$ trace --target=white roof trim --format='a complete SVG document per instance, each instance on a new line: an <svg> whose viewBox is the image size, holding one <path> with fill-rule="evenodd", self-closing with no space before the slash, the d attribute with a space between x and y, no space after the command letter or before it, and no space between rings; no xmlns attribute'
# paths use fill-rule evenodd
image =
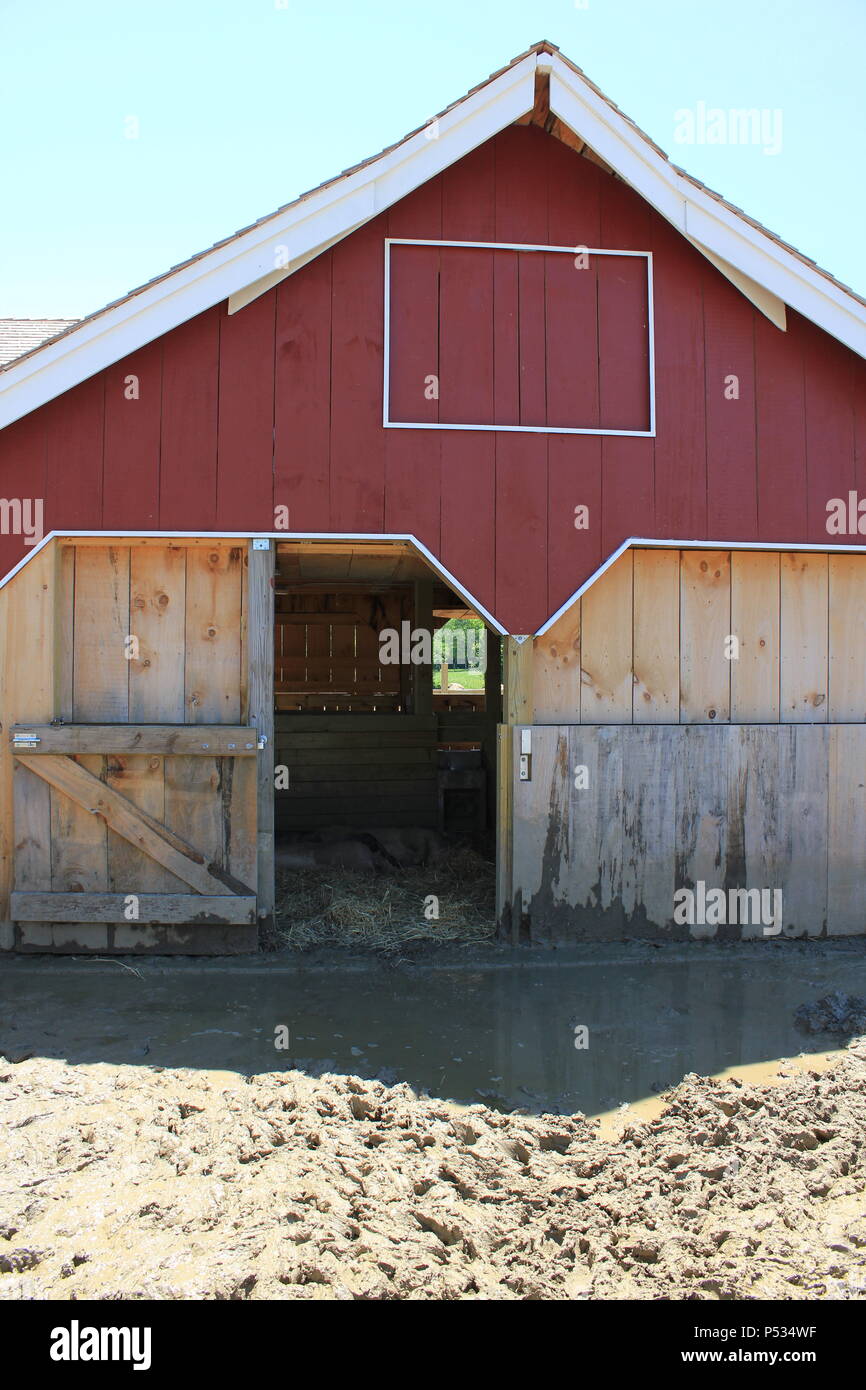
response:
<svg viewBox="0 0 866 1390"><path fill-rule="evenodd" d="M586 83L581 82L557 53L551 59L550 108L629 184L684 235L719 258L819 326L866 359L866 307L845 290L808 265L750 222L687 178L657 152L637 128Z"/></svg>
<svg viewBox="0 0 866 1390"><path fill-rule="evenodd" d="M0 581L0 591L41 551L55 539L100 538L107 544L138 539L175 539L181 541L193 539L234 540L269 539L277 542L318 541L366 544L392 542L412 545L446 583L466 600L468 606L501 636L513 636L519 643L545 635L626 551L633 548L690 549L718 551L746 551L791 553L866 554L866 544L831 544L709 540L686 540L630 537L623 541L545 622L534 634L510 634L497 618L448 570L428 547L411 533L373 533L225 531L205 532L183 531L124 530L107 531L59 529L46 534Z"/></svg>
<svg viewBox="0 0 866 1390"><path fill-rule="evenodd" d="M437 118L435 139L424 129L361 168L301 200L100 315L67 336L0 374L0 429L205 310L240 293L269 275L287 259L289 271L312 250L330 244L409 194L533 108L536 56L534 52Z"/></svg>
<svg viewBox="0 0 866 1390"><path fill-rule="evenodd" d="M202 312L227 299L232 313L325 249L444 170L533 108L536 71L550 73L550 109L680 232L706 252L715 265L720 259L746 282L733 281L756 303L747 282L766 292L766 302L757 306L777 323L778 303L789 305L866 359L866 305L677 171L625 117L556 53L532 51L437 118L435 139L426 127L387 152L138 292L0 374L0 429Z"/></svg>
<svg viewBox="0 0 866 1390"><path fill-rule="evenodd" d="M338 541L360 545L388 542L411 545L449 587L462 596L474 613L485 620L499 635L507 635L507 631L484 605L449 571L429 548L411 533L391 533L279 532L253 531L233 532L224 530L212 532L133 530L72 530L58 529L46 534L0 581L0 591L43 549L54 539L96 538L104 540L107 545L116 540L155 539L176 539L181 541L193 539L234 540L266 539L278 542L318 541L331 542Z"/></svg>
<svg viewBox="0 0 866 1390"><path fill-rule="evenodd" d="M787 553L866 554L866 544L842 544L788 543L753 541L748 542L724 540L684 540L630 537L624 541L606 559L543 624L533 636L540 637L546 634L626 551L633 548L655 548L681 550L688 549L737 552L744 551Z"/></svg>

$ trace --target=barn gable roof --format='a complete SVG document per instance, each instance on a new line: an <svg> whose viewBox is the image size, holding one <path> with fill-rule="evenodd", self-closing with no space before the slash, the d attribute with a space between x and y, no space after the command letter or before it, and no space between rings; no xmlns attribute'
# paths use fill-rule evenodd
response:
<svg viewBox="0 0 866 1390"><path fill-rule="evenodd" d="M513 123L527 116L535 107L538 77L546 79L548 111L609 169L624 180L700 250L781 329L787 304L866 359L866 301L680 168L553 45L542 41L397 143L77 323L47 343L24 353L0 370L0 429L217 303L227 300L233 313Z"/></svg>

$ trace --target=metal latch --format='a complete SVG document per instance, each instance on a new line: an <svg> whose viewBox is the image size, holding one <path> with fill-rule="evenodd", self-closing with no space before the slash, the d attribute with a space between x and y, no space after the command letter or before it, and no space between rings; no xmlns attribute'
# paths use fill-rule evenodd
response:
<svg viewBox="0 0 866 1390"><path fill-rule="evenodd" d="M13 749L22 749L33 748L41 742L40 738L34 734L27 732L13 732L11 741Z"/></svg>
<svg viewBox="0 0 866 1390"><path fill-rule="evenodd" d="M519 781L531 781L531 750L532 730L524 727L521 731L520 755L519 760Z"/></svg>
<svg viewBox="0 0 866 1390"><path fill-rule="evenodd" d="M268 740L267 735L260 734L257 741L257 747L260 751L266 747Z"/></svg>

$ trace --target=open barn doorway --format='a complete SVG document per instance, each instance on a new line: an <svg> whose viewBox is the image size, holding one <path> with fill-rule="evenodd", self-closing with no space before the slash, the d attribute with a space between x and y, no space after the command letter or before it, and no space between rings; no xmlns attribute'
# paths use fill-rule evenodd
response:
<svg viewBox="0 0 866 1390"><path fill-rule="evenodd" d="M308 948L333 944L392 953L412 941L481 940L494 934L496 740L502 705L501 638L466 596L444 578L412 543L397 541L287 540L276 545L274 646L275 886L277 944Z"/></svg>

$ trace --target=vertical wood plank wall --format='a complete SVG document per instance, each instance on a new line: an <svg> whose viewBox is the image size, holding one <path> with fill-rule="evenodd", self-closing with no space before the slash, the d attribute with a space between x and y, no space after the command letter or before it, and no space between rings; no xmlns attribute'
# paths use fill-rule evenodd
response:
<svg viewBox="0 0 866 1390"><path fill-rule="evenodd" d="M74 545L53 540L0 593L0 947L12 945L7 909L14 871L17 888L48 889L53 885L28 879L28 862L44 865L49 841L52 880L82 891L120 891L133 875L139 892L184 891L185 886L87 811L54 792L20 765L14 771L8 733L15 723L47 723L56 718L78 723L239 724L248 718L246 623L247 544L210 539L183 541L152 540L129 543L87 540ZM125 755L82 755L79 763L136 805L193 842L242 883L257 883L255 834L239 820L255 808L256 759L237 759L232 769L232 842L211 794L223 774L219 759L200 756L153 757ZM13 827L13 776L30 778L26 804L30 825ZM273 600L270 586L256 617L270 640L267 603ZM137 655L128 660L124 653L130 635L138 641ZM31 842L40 853L27 854Z"/></svg>
<svg viewBox="0 0 866 1390"><path fill-rule="evenodd" d="M545 636L534 640L533 718L535 724L649 724L856 723L866 721L866 555L811 552L782 552L639 549L625 552Z"/></svg>
<svg viewBox="0 0 866 1390"><path fill-rule="evenodd" d="M60 573L53 545L47 547L30 561L9 585L0 591L0 949L10 949L13 943L12 926L7 917L15 857L12 814L13 796L13 763L8 730L18 720L50 721L55 715L56 697L54 652L60 638L57 603ZM33 804L33 824L25 828L22 840L34 835L42 847L51 835L48 785ZM22 883L27 884L26 847L21 863ZM27 886L46 887L35 883Z"/></svg>
<svg viewBox="0 0 866 1390"><path fill-rule="evenodd" d="M864 879L866 726L797 722L785 725L545 726L532 730L532 780L521 783L513 774L514 814L512 902L508 906L534 944L641 936L663 940L764 938L768 919L726 911L721 922L675 922L675 891L703 883L707 889L767 891L781 891L781 914L771 935L802 937L863 935L866 930ZM577 790L564 770L581 766L587 769L586 785Z"/></svg>
<svg viewBox="0 0 866 1390"><path fill-rule="evenodd" d="M259 922L266 931L273 927L275 885L274 880L274 660L275 550L272 543L267 550L252 549L249 556L248 606L249 689L248 694L249 709L247 717L264 740L264 747L259 751L255 767L257 786L257 849L252 881L257 888Z"/></svg>

